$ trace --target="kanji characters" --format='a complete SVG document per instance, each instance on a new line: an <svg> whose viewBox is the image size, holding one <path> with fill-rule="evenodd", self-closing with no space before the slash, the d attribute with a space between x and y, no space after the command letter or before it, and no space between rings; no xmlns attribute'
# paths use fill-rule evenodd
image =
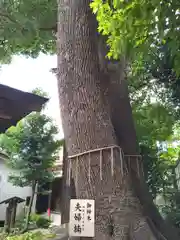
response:
<svg viewBox="0 0 180 240"><path fill-rule="evenodd" d="M90 200L84 200L81 199L77 200L72 200L71 199L72 203L70 210L70 236L73 236L78 237L76 236L83 237L85 236L89 237L94 236L94 202Z"/></svg>
<svg viewBox="0 0 180 240"><path fill-rule="evenodd" d="M88 222L89 221L91 221L91 216L89 214L87 217Z"/></svg>
<svg viewBox="0 0 180 240"><path fill-rule="evenodd" d="M89 203L87 203L87 212L86 210L87 214L87 220L90 221L91 220L91 216L90 216L92 212L91 207L93 206Z"/></svg>
<svg viewBox="0 0 180 240"><path fill-rule="evenodd" d="M81 221L82 218L81 213L75 213L74 215L74 219L78 221Z"/></svg>
<svg viewBox="0 0 180 240"><path fill-rule="evenodd" d="M82 229L80 225L78 224L76 225L75 223L74 228L74 232L77 233L81 233Z"/></svg>
<svg viewBox="0 0 180 240"><path fill-rule="evenodd" d="M75 207L76 212L77 211L81 211L81 206L78 202Z"/></svg>
<svg viewBox="0 0 180 240"><path fill-rule="evenodd" d="M91 209L87 209L87 214L91 214L92 213Z"/></svg>
<svg viewBox="0 0 180 240"><path fill-rule="evenodd" d="M89 203L87 203L87 208L91 208L92 205Z"/></svg>

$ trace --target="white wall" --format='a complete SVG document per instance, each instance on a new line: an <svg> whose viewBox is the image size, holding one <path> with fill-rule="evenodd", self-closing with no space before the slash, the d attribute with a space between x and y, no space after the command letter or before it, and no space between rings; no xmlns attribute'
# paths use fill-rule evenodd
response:
<svg viewBox="0 0 180 240"><path fill-rule="evenodd" d="M26 200L26 197L31 196L31 187L22 187L24 188L14 186L9 182L8 181L8 176L12 173L12 169L9 169L6 165L5 159L2 159L2 156L0 156L0 202L9 198L16 196ZM8 205L2 204L0 206L0 221L4 221L5 220L6 206ZM59 157L56 162L55 165L55 166L60 165L62 165L63 159L63 148L60 149ZM18 204L17 213L17 215L23 213L25 204L25 202ZM35 209L37 194L35 194L34 200L32 208L32 212L35 212ZM55 171L56 177L61 177L62 175L62 169L61 171ZM59 219L59 217L55 216L55 218L58 218L58 220L56 221L60 222ZM37 193L37 189L36 187L36 191Z"/></svg>
<svg viewBox="0 0 180 240"><path fill-rule="evenodd" d="M21 198L26 199L26 197L31 195L31 187L22 187L24 188L14 186L10 183L8 181L8 177L12 170L8 169L5 164L5 160L0 159L0 202L11 197L12 197L16 196ZM0 207L0 221L6 220L5 219L6 206L5 204L1 204ZM18 203L17 214L17 215L23 211L24 205L26 203L20 203L19 205Z"/></svg>
<svg viewBox="0 0 180 240"><path fill-rule="evenodd" d="M61 224L61 214L59 213L51 213L50 216L50 220L52 221L51 225L58 226L62 225ZM47 213L45 213L40 215L44 216L43 217L49 218Z"/></svg>

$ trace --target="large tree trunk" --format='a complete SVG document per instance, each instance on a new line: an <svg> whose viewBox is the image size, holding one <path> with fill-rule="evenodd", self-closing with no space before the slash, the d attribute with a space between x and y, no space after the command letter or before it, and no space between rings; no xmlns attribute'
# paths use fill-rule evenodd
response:
<svg viewBox="0 0 180 240"><path fill-rule="evenodd" d="M122 96L121 100L118 104L118 98L111 104L112 114L112 120L114 124L114 128L116 133L117 138L120 142L124 143L125 150L125 154L130 155L138 155L139 153L138 149L136 149L136 141L134 141L134 146L133 145L132 139L134 140L136 136L135 137L135 132L133 129L133 125L130 119L132 119L132 112L130 108L130 104L128 107L128 95L124 95L122 94L122 90L125 89L125 94L126 94L126 86L127 84L125 79L119 79L114 77L113 79L114 83L116 81L115 87L110 86L111 91L110 98L116 94L118 96ZM137 167L136 157L131 157L129 169L131 173L131 177L136 195L137 195L140 201L146 216L148 217L149 221L151 221L155 228L168 239L179 239L179 236L177 235L177 231L163 220L152 200L152 197L148 191L148 189L143 177L141 179L137 178L137 174L138 168L141 169L139 161L139 167ZM124 123L120 119L119 125L115 123L121 118L121 109L124 109L123 113ZM128 133L129 139L130 144L126 141L127 137L126 133ZM120 132L121 128L123 130L122 133ZM125 85L124 87L121 85ZM117 94L118 92L119 90L119 94ZM119 108L119 110L116 109ZM122 100L123 97L123 102Z"/></svg>
<svg viewBox="0 0 180 240"><path fill-rule="evenodd" d="M108 102L111 118L117 139L118 143L123 149L125 155L131 157L126 157L126 162L130 172L134 190L140 201L144 212L154 231L158 234L164 235L168 239L180 239L175 228L165 222L162 218L158 210L154 204L151 195L148 191L148 189L143 177L141 158L135 157L140 155L139 151L134 123L133 124L132 110L131 108L128 90L128 85L125 72L126 71L125 62L123 58L120 63L115 61L107 61L105 57L108 51L106 46L106 42L99 39L98 43L99 49L99 59L101 70L106 77L101 81L101 86L103 94L106 99L105 102ZM137 178L137 174L141 176L141 178Z"/></svg>
<svg viewBox="0 0 180 240"><path fill-rule="evenodd" d="M106 43L106 39L101 36L98 39L98 45L99 63L101 68L101 72L102 72L106 81L105 82L103 78L101 82L101 86L104 96L107 100L109 107L111 118L118 140L119 145L123 148L124 154L133 155L139 155L139 149L133 120L132 115L132 111L130 103L126 74L126 62L125 58L122 58L121 61L116 61L110 60L110 61L106 58L108 50Z"/></svg>
<svg viewBox="0 0 180 240"><path fill-rule="evenodd" d="M126 159L129 170L132 169L139 175L142 177L143 174L142 169L141 156L140 158L135 128L132 116L132 111L128 91L127 81L125 77L125 63L123 59L122 61L114 66L111 64L107 69L106 76L106 84L103 79L101 82L101 87L102 91L107 99L105 102L108 102L111 119L115 132L119 146L121 146Z"/></svg>
<svg viewBox="0 0 180 240"><path fill-rule="evenodd" d="M116 135L119 143L122 144L124 151L126 155L139 155L139 150L136 144L136 137L135 130L133 122L132 112L128 96L127 82L125 78L120 73L118 79L118 72L116 68L116 76L111 75L109 89L109 99L111 110L111 116ZM136 177L138 169L141 170L141 163L139 158L139 167L137 164L136 157L130 157L129 171L131 172L131 176L136 194L140 201L144 211L149 220L154 224L155 228L159 230L167 239L179 239L179 236L177 235L177 231L164 221L160 215L152 200L152 197L148 191L147 185L146 185L143 177L142 175L141 180ZM129 139L129 145L128 142L128 137Z"/></svg>
<svg viewBox="0 0 180 240"><path fill-rule="evenodd" d="M118 145L116 137L109 112L103 99L100 84L102 75L99 69L96 40L96 26L89 7L90 0L59 0L58 50L58 83L63 126L67 149L69 155L74 155L91 150ZM100 164L101 155L101 151L98 150L90 154L85 153L78 157L71 157L72 173L76 183L77 198L93 198L96 202L96 239L144 239L162 239L159 237L155 237L148 225L139 201L134 193L128 172L125 164L120 163L119 149L116 146L113 151L109 149L104 150L102 156L102 161Z"/></svg>

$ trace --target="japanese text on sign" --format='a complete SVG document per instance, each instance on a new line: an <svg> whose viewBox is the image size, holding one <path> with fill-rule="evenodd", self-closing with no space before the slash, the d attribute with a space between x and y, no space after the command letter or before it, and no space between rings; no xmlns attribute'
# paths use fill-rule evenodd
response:
<svg viewBox="0 0 180 240"><path fill-rule="evenodd" d="M93 200L72 199L71 199L70 206L70 213L69 232L69 236L91 237L94 237L94 233L95 217L95 201Z"/></svg>

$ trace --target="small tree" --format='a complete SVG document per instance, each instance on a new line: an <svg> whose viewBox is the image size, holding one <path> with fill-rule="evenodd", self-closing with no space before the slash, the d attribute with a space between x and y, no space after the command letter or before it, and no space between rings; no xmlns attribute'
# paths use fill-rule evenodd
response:
<svg viewBox="0 0 180 240"><path fill-rule="evenodd" d="M27 215L25 229L25 231L28 227L32 206L35 193L36 185L39 183L52 181L53 177L52 171L49 171L53 165L56 159L60 144L60 141L54 138L58 132L57 128L53 123L51 119L45 115L40 113L32 113L19 122L16 127L11 127L6 133L1 136L0 142L0 146L6 151L9 156L8 162L8 166L13 169L13 173L9 176L9 180L13 185L22 187L27 186L32 186L32 193L28 210Z"/></svg>

